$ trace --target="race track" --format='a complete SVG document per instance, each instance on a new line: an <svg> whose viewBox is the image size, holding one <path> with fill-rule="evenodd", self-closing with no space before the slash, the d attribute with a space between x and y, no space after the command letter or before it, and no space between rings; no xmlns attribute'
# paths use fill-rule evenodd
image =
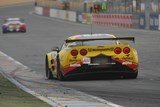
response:
<svg viewBox="0 0 160 107"><path fill-rule="evenodd" d="M140 68L139 69L139 75L137 79L117 79L95 80L86 80L72 81L62 82L55 80L51 81L58 83L63 86L75 89L89 94L94 95L117 104L128 107L160 107L160 72L159 68L160 64L160 32L158 31L139 30L129 29L124 29L103 27L93 26L94 33L109 33L114 34L118 36L134 36L136 39L136 43L135 47L138 51L139 55ZM32 14L34 8L33 4L27 4L20 6L12 6L0 8L0 25L4 21L1 19L8 17L20 17L25 18L27 25L27 33L14 33L4 34L0 33L0 51L1 51L12 57L20 62L25 65L36 71L37 74L45 75L45 53L49 51L54 46L60 46L64 39L71 35L78 34L86 33L90 33L90 25L81 24L54 19L47 18L40 16Z"/></svg>

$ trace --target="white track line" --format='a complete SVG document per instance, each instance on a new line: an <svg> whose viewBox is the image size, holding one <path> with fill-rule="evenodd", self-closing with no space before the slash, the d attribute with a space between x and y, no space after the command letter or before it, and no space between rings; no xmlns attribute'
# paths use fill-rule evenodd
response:
<svg viewBox="0 0 160 107"><path fill-rule="evenodd" d="M36 97L49 104L54 107L62 107L60 104L50 100L48 98L44 97L39 94L36 93L23 85L16 80L12 77L9 75L8 75L2 71L0 69L0 71L4 77L11 81L12 83L19 87L26 92L31 94ZM122 107L122 106L115 104L111 102L95 96L84 93L85 92L76 91L77 93L81 93L87 97L93 98L94 99L104 104L106 104L113 107ZM11 57L0 51L0 54L4 55L4 56L13 61L17 64L22 66L28 69L30 69L28 67L19 62L15 60Z"/></svg>
<svg viewBox="0 0 160 107"><path fill-rule="evenodd" d="M36 93L30 89L26 87L16 80L11 76L6 74L7 73L2 72L4 71L0 69L0 73L11 82L16 85L16 86L20 88L26 92L31 94L37 98L45 102L54 107L61 107L58 103L54 102L53 101L48 99L49 98L44 97L39 94ZM0 54L5 55L3 56L9 57L7 58L13 61L19 65L24 66L26 69L26 67L29 68L26 66L25 66L21 63L15 60L11 57L0 51Z"/></svg>

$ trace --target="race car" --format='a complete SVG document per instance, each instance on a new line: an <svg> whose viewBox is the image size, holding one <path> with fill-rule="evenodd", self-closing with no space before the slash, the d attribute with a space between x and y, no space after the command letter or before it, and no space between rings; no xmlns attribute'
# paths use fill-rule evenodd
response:
<svg viewBox="0 0 160 107"><path fill-rule="evenodd" d="M3 25L2 26L2 33L15 32L26 32L26 24L24 23L24 19L18 18L9 18L5 20Z"/></svg>
<svg viewBox="0 0 160 107"><path fill-rule="evenodd" d="M72 36L66 39L63 44L61 48L55 47L52 50L52 51L46 54L46 77L49 79L53 78L57 78L60 80L65 80L70 76L90 74L97 74L102 73L100 74L112 73L115 75L119 75L124 77L127 78L133 78L131 79L137 78L138 72L138 57L137 52L134 48L130 46L128 42L132 41L134 43L135 40L134 37L115 37L114 35L108 34L81 34L83 35L78 35Z"/></svg>

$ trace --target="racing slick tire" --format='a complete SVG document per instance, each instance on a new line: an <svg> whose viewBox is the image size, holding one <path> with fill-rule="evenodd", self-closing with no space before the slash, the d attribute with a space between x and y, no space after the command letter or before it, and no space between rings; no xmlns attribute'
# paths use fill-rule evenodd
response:
<svg viewBox="0 0 160 107"><path fill-rule="evenodd" d="M65 79L65 78L62 73L60 69L60 65L59 56L57 54L57 79L61 81L64 81Z"/></svg>
<svg viewBox="0 0 160 107"><path fill-rule="evenodd" d="M2 29L2 33L5 34L8 32L4 30L3 31Z"/></svg>
<svg viewBox="0 0 160 107"><path fill-rule="evenodd" d="M53 75L50 69L49 70L48 61L48 57L46 55L46 65L45 63L46 71L46 78L49 79L53 79Z"/></svg>

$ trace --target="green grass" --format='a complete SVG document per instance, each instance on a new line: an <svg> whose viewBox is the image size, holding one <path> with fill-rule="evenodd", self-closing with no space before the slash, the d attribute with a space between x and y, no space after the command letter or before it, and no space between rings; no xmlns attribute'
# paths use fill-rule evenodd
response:
<svg viewBox="0 0 160 107"><path fill-rule="evenodd" d="M0 107L52 107L50 106L46 103L42 101L27 93L17 87L16 86L6 79L0 74Z"/></svg>

